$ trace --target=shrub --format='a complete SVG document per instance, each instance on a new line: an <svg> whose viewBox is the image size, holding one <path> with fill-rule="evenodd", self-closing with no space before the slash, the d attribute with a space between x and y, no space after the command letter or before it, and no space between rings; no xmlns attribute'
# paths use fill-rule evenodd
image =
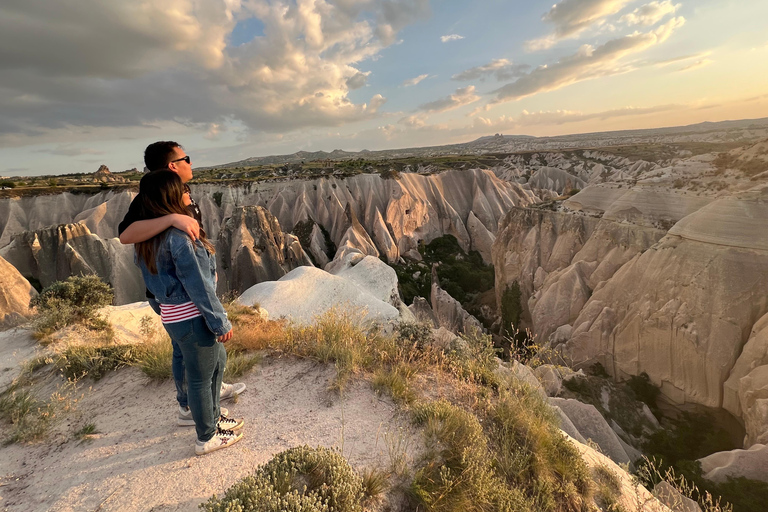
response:
<svg viewBox="0 0 768 512"><path fill-rule="evenodd" d="M56 359L54 363L68 379L79 379L88 376L95 380L99 380L109 372L132 364L141 360L142 352L142 346L124 345L108 345L96 346L83 345L69 347Z"/></svg>
<svg viewBox="0 0 768 512"><path fill-rule="evenodd" d="M58 281L43 289L40 294L30 301L30 307L37 307L38 315L35 324L35 331L38 337L44 337L64 327L78 323L95 330L103 330L108 328L109 324L95 316L95 312L101 307L111 304L114 296L110 285L102 281L98 276L92 275L70 277L64 281Z"/></svg>
<svg viewBox="0 0 768 512"><path fill-rule="evenodd" d="M346 512L361 512L364 496L362 479L352 469L340 453L323 447L313 448L306 446L292 448L277 455L265 465L259 467L253 475L245 478L227 490L222 498L213 497L200 507L209 512L255 511L262 512L319 512L323 511Z"/></svg>
<svg viewBox="0 0 768 512"><path fill-rule="evenodd" d="M502 335L509 336L513 333L514 329L519 327L523 311L521 300L522 293L518 282L515 280L506 287L502 295L501 304L502 328Z"/></svg>

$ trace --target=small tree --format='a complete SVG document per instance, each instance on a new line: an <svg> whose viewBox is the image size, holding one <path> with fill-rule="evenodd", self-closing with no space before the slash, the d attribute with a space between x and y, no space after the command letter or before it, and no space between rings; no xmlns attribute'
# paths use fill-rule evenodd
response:
<svg viewBox="0 0 768 512"><path fill-rule="evenodd" d="M100 307L111 304L114 296L111 286L95 275L72 276L63 281L58 281L43 289L39 295L30 301L30 307L37 307L38 315L36 330L39 337L44 337L64 327L77 323L81 323L89 327L98 329L107 327L104 321L96 318L95 313Z"/></svg>

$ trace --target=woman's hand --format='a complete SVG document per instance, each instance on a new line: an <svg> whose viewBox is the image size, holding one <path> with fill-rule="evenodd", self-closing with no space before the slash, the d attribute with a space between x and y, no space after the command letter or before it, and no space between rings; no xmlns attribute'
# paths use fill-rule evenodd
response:
<svg viewBox="0 0 768 512"><path fill-rule="evenodd" d="M233 338L233 331L231 328L230 331L222 336L218 337L217 341L221 343L225 343Z"/></svg>

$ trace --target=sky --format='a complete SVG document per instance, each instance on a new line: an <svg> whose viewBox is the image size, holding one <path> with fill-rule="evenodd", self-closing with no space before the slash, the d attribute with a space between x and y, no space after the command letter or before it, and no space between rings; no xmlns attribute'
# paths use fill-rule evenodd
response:
<svg viewBox="0 0 768 512"><path fill-rule="evenodd" d="M4 0L0 5L0 176L14 176L94 172L104 163L114 172L143 167L142 150L155 140L174 140L182 144L196 166L215 165L254 156L337 149L355 151L462 143L496 133L543 136L693 124L698 122L768 117L768 3L764 0L562 0L558 2L531 0L92 0Z"/></svg>

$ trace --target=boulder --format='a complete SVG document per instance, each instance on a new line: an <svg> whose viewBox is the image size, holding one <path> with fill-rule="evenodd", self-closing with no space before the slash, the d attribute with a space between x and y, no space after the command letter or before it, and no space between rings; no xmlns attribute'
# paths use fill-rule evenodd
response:
<svg viewBox="0 0 768 512"><path fill-rule="evenodd" d="M624 449L617 435L599 412L593 405L585 404L574 399L549 398L549 403L558 407L565 413L582 436L593 441L599 446L601 451L618 464L627 464L632 461Z"/></svg>
<svg viewBox="0 0 768 512"><path fill-rule="evenodd" d="M268 281L257 284L248 289L237 299L238 303L250 306L257 304L268 312L270 318L275 319L283 317L300 324L311 323L317 317L332 309L338 309L350 312L354 315L358 314L366 322L389 322L397 319L400 313L396 308L376 297L351 280L331 274L315 267L303 266L295 269L276 281Z"/></svg>
<svg viewBox="0 0 768 512"><path fill-rule="evenodd" d="M494 373L503 381L513 378L528 386L544 398L546 398L546 393L538 380L535 376L532 369L516 360L513 360L508 363L499 360L499 365Z"/></svg>
<svg viewBox="0 0 768 512"><path fill-rule="evenodd" d="M749 479L768 482L768 445L754 444L747 450L739 449L715 453L703 458L699 459L704 477L715 482L721 483L726 481L729 477L734 478L743 477Z"/></svg>
<svg viewBox="0 0 768 512"><path fill-rule="evenodd" d="M396 307L401 303L399 296L397 275L394 269L382 261L378 258L371 256L366 256L332 273L340 277L350 280L380 300L388 303Z"/></svg>
<svg viewBox="0 0 768 512"><path fill-rule="evenodd" d="M739 394L741 409L746 431L744 446L749 447L756 444L768 444L768 365L763 365L754 369L746 376L739 380Z"/></svg>

